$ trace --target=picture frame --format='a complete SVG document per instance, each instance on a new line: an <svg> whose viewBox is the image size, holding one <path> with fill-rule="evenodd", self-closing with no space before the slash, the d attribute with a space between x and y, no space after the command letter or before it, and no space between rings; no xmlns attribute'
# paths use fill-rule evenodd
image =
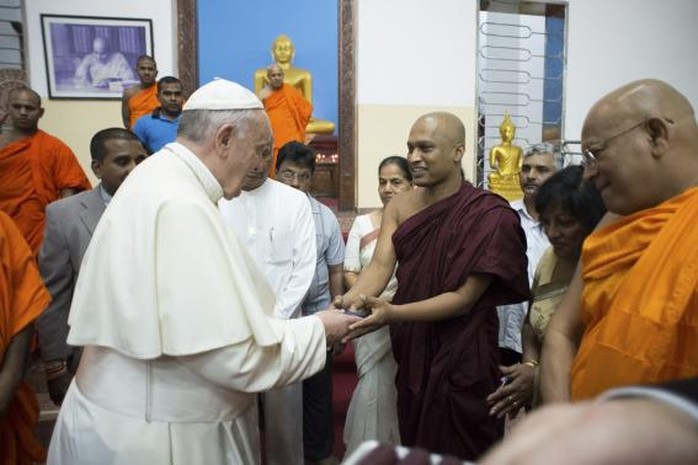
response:
<svg viewBox="0 0 698 465"><path fill-rule="evenodd" d="M136 61L140 55L154 56L152 19L55 15L51 14L41 14L41 24L49 99L121 99L124 89L140 82L136 72Z"/></svg>

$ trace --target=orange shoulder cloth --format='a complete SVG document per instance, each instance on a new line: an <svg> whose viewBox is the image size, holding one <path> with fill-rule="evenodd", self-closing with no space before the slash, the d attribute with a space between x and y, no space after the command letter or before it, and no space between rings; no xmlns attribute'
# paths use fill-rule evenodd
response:
<svg viewBox="0 0 698 465"><path fill-rule="evenodd" d="M698 283L698 228L694 225L698 214L698 188L693 188L655 207L639 212L592 234L585 242L582 254L584 287L581 316L586 328L572 370L571 394L574 400L592 397L609 388L636 383L653 383L698 375L698 301L696 294Z"/></svg>
<svg viewBox="0 0 698 465"><path fill-rule="evenodd" d="M129 116L129 127L133 128L138 118L151 113L156 108L160 106L160 102L157 98L157 85L154 84L145 89L141 90L135 94L128 100Z"/></svg>

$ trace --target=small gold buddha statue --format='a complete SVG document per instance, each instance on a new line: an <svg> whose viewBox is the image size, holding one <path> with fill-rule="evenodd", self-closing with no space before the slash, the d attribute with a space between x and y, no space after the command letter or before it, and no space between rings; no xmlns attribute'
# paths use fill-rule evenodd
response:
<svg viewBox="0 0 698 465"><path fill-rule="evenodd" d="M488 177L488 184L491 191L495 192L510 201L516 200L523 197L523 193L520 186L519 175L521 169L523 158L523 150L519 147L512 144L515 134L516 128L506 110L504 119L499 128L501 139L501 143L491 148L489 156L489 162L491 171Z"/></svg>
<svg viewBox="0 0 698 465"><path fill-rule="evenodd" d="M286 34L281 34L273 41L271 52L274 62L280 66L284 72L284 82L290 84L300 91L305 99L312 103L312 77L310 72L293 66L292 62L295 51L290 38ZM335 126L334 122L318 119L311 117L306 129L306 133L323 134L330 134L334 132ZM261 89L268 83L267 72L267 68L262 68L255 71L254 80L254 91L258 96Z"/></svg>

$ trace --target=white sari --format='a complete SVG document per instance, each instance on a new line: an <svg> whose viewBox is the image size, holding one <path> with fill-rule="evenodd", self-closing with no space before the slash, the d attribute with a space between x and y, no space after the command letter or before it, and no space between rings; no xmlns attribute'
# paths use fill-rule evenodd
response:
<svg viewBox="0 0 698 465"><path fill-rule="evenodd" d="M348 409L344 432L344 441L346 445L346 456L350 455L362 442L373 439L392 444L400 444L396 402L397 393L395 385L396 364L392 352L389 330L387 326L354 340L355 356L359 380ZM358 272L370 262L376 246L378 234L368 214L356 218L349 235L345 255L344 270ZM380 298L391 301L397 287L397 282L394 274Z"/></svg>

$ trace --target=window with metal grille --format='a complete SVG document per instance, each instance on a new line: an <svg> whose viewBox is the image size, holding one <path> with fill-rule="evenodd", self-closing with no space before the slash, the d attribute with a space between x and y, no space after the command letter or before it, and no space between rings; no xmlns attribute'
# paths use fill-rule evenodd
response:
<svg viewBox="0 0 698 465"><path fill-rule="evenodd" d="M504 0L481 0L479 4L478 21L478 86L477 183L484 187L490 170L488 154L492 147L500 143L499 127L507 111L517 129L514 144L522 147L543 141L558 143L563 133L564 93L564 79L566 59L566 30L567 4L560 2L547 2Z"/></svg>

